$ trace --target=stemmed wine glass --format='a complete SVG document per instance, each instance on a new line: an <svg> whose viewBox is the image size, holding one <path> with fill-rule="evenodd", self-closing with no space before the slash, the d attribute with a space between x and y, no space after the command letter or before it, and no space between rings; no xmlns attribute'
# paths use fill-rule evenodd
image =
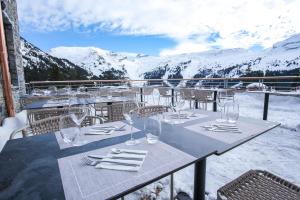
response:
<svg viewBox="0 0 300 200"><path fill-rule="evenodd" d="M64 115L60 117L59 126L60 133L62 137L64 142L69 144L74 145L74 142L79 134L80 130L77 125L78 124L74 123L70 116L71 115Z"/></svg>
<svg viewBox="0 0 300 200"><path fill-rule="evenodd" d="M182 115L181 117L181 111L183 108L185 104L185 100L179 96L178 96L176 100L172 103L174 104L171 104L173 111L175 111L177 116L176 119L178 119L178 121L176 120L175 119L174 124L178 124L183 123L181 119Z"/></svg>
<svg viewBox="0 0 300 200"><path fill-rule="evenodd" d="M126 121L129 123L130 127L130 139L124 143L127 145L135 145L139 143L139 141L134 139L133 136L133 129L134 117L137 117L138 113L138 106L137 102L123 102L123 115Z"/></svg>
<svg viewBox="0 0 300 200"><path fill-rule="evenodd" d="M81 106L77 107L80 109L74 109L70 110L69 114L73 122L76 124L80 131L79 130L79 135L78 139L74 144L74 146L79 146L83 145L87 143L87 141L83 140L82 139L82 135L83 135L81 127L81 124L85 118L90 112L90 108L86 105L86 101L83 101Z"/></svg>

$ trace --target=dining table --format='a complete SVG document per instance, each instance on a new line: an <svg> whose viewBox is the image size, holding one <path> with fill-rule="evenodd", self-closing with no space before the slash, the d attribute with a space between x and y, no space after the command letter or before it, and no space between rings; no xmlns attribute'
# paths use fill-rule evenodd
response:
<svg viewBox="0 0 300 200"><path fill-rule="evenodd" d="M211 131L204 127L215 125L220 113L200 110L196 110L195 115L186 118L178 123L174 123L174 120L161 120L161 134L157 143L149 145L145 137L148 132L144 128L144 120L139 118L134 121L134 130L133 137L141 142L134 146L126 146L125 142L130 138L130 131L125 133L119 132L105 137L101 135L97 136L83 136L89 141L83 146L64 146L58 132L16 139L8 141L0 154L0 199L112 199L125 198L129 194L165 177L169 176L190 165L194 165L194 190L193 200L205 200L205 182L214 180L206 180L206 159L213 155L221 156L225 153L246 143L280 125L280 123L244 117L240 117L235 125L240 131L236 132L226 131ZM84 157L93 154L100 154L104 155L116 148L148 151L141 169L133 172L99 169L89 166L83 166L80 160ZM119 123L118 127L122 123L129 125L124 121L105 123L105 125ZM174 198L172 193L170 198Z"/></svg>

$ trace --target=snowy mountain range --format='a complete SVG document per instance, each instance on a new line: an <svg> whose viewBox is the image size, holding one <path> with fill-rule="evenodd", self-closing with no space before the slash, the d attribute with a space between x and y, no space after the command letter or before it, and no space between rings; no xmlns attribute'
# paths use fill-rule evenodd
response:
<svg viewBox="0 0 300 200"><path fill-rule="evenodd" d="M33 66L37 69L56 64L60 70L66 68L76 71L82 69L85 73L83 79L114 79L127 77L131 79L170 78L188 78L211 77L225 77L255 76L292 75L300 75L300 33L282 41L274 44L272 48L266 49L262 52L256 53L251 52L244 49L236 49L214 50L205 52L184 54L168 56L150 56L141 54L125 53L118 53L94 47L59 47L51 49L49 54L43 52L26 41L22 39L22 50L25 69ZM49 61L48 65L45 60Z"/></svg>

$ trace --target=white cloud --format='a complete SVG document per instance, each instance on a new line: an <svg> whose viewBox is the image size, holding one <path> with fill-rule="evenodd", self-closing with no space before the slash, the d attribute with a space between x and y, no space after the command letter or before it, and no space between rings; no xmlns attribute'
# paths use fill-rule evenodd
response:
<svg viewBox="0 0 300 200"><path fill-rule="evenodd" d="M248 48L255 44L260 44L265 47L269 47L274 43L300 31L300 12L298 12L300 5L300 0L197 0L89 0L36 0L32 1L24 0L18 0L19 16L20 20L24 27L29 29L33 28L42 31L65 30L71 28L84 27L88 29L92 25L94 30L103 29L110 31L118 31L122 34L137 35L163 35L172 38L178 42L178 45L172 49L162 49L161 54L169 54L199 51L210 49L214 46L218 46L221 48ZM207 37L213 32L219 32L221 37L212 43L207 41Z"/></svg>

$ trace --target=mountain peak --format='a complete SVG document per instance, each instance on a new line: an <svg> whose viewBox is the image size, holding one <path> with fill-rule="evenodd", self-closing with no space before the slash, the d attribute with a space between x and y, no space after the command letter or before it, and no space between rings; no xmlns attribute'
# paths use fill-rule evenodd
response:
<svg viewBox="0 0 300 200"><path fill-rule="evenodd" d="M300 34L296 34L292 36L287 39L280 42L278 42L273 45L273 49L279 49L290 50L299 49L300 51Z"/></svg>

